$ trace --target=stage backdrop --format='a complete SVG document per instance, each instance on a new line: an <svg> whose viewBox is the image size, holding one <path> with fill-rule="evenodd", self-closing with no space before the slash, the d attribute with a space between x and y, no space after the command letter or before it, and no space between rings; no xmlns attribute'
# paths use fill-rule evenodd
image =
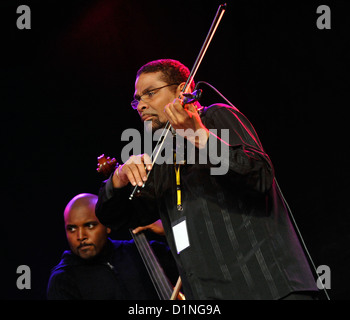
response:
<svg viewBox="0 0 350 320"><path fill-rule="evenodd" d="M128 1L110 0L32 1L2 0L0 6L1 22L1 112L2 164L2 245L0 298L5 299L45 299L45 292L50 270L59 261L61 253L67 248L62 215L66 203L76 194L86 192L97 193L103 178L96 173L97 157L103 153L119 160L121 151L127 142L121 141L121 133L128 128L144 129L138 116L130 106L134 91L135 73L141 65L153 59L174 58L192 67L220 3L216 1ZM348 276L350 252L349 219L348 121L349 91L349 7L346 1L291 1L227 1L227 10L195 78L211 83L251 120L275 166L276 175L316 266L327 265L331 271L331 288L328 295L333 299L346 299L350 297ZM19 289L17 281L23 271L16 269L24 264L31 270L31 289ZM223 101L208 88L203 88L202 105ZM119 233L113 238L127 238L129 234ZM330 10L319 8L322 3ZM30 20L25 14L30 8Z"/></svg>

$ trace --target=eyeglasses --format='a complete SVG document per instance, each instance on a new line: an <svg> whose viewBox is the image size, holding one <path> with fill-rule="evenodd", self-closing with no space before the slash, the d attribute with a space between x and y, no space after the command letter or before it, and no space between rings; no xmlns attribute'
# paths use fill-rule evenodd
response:
<svg viewBox="0 0 350 320"><path fill-rule="evenodd" d="M135 110L136 110L140 101L142 101L146 103L149 103L157 92L161 89L167 87L175 85L180 85L176 83L172 83L174 84L169 84L161 87L150 90L140 96L141 97L136 97L131 103L132 108Z"/></svg>

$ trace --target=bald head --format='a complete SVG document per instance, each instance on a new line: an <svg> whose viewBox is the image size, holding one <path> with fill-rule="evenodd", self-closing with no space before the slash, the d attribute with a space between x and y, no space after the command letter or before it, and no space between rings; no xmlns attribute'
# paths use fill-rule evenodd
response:
<svg viewBox="0 0 350 320"><path fill-rule="evenodd" d="M83 194L79 194L69 201L69 202L65 208L64 213L64 218L66 221L66 217L69 216L69 215L72 210L76 210L80 208L89 208L94 211L98 199L97 195L92 194L88 193L81 193Z"/></svg>
<svg viewBox="0 0 350 320"><path fill-rule="evenodd" d="M67 239L72 252L84 259L90 259L100 253L106 243L109 234L111 230L101 224L95 214L95 208L98 198L95 194L84 193L76 196L68 203L64 211L64 219Z"/></svg>

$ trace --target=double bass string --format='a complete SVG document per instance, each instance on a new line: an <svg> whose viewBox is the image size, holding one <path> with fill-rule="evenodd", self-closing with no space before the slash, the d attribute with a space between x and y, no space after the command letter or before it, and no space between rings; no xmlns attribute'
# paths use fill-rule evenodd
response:
<svg viewBox="0 0 350 320"><path fill-rule="evenodd" d="M172 286L169 280L165 275L164 271L160 265L147 240L143 232L134 234L131 228L130 231L137 247L146 267L152 281L159 297L162 300L169 300L173 292Z"/></svg>

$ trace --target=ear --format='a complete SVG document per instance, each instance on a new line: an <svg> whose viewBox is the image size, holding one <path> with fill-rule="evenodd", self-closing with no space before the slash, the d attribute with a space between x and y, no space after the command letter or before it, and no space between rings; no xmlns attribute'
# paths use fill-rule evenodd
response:
<svg viewBox="0 0 350 320"><path fill-rule="evenodd" d="M184 82L183 82L178 86L177 91L177 96L179 96L183 89L186 83ZM187 88L184 93L191 93L191 89L189 84L187 87Z"/></svg>
<svg viewBox="0 0 350 320"><path fill-rule="evenodd" d="M107 227L107 234L110 234L111 233L111 229Z"/></svg>

